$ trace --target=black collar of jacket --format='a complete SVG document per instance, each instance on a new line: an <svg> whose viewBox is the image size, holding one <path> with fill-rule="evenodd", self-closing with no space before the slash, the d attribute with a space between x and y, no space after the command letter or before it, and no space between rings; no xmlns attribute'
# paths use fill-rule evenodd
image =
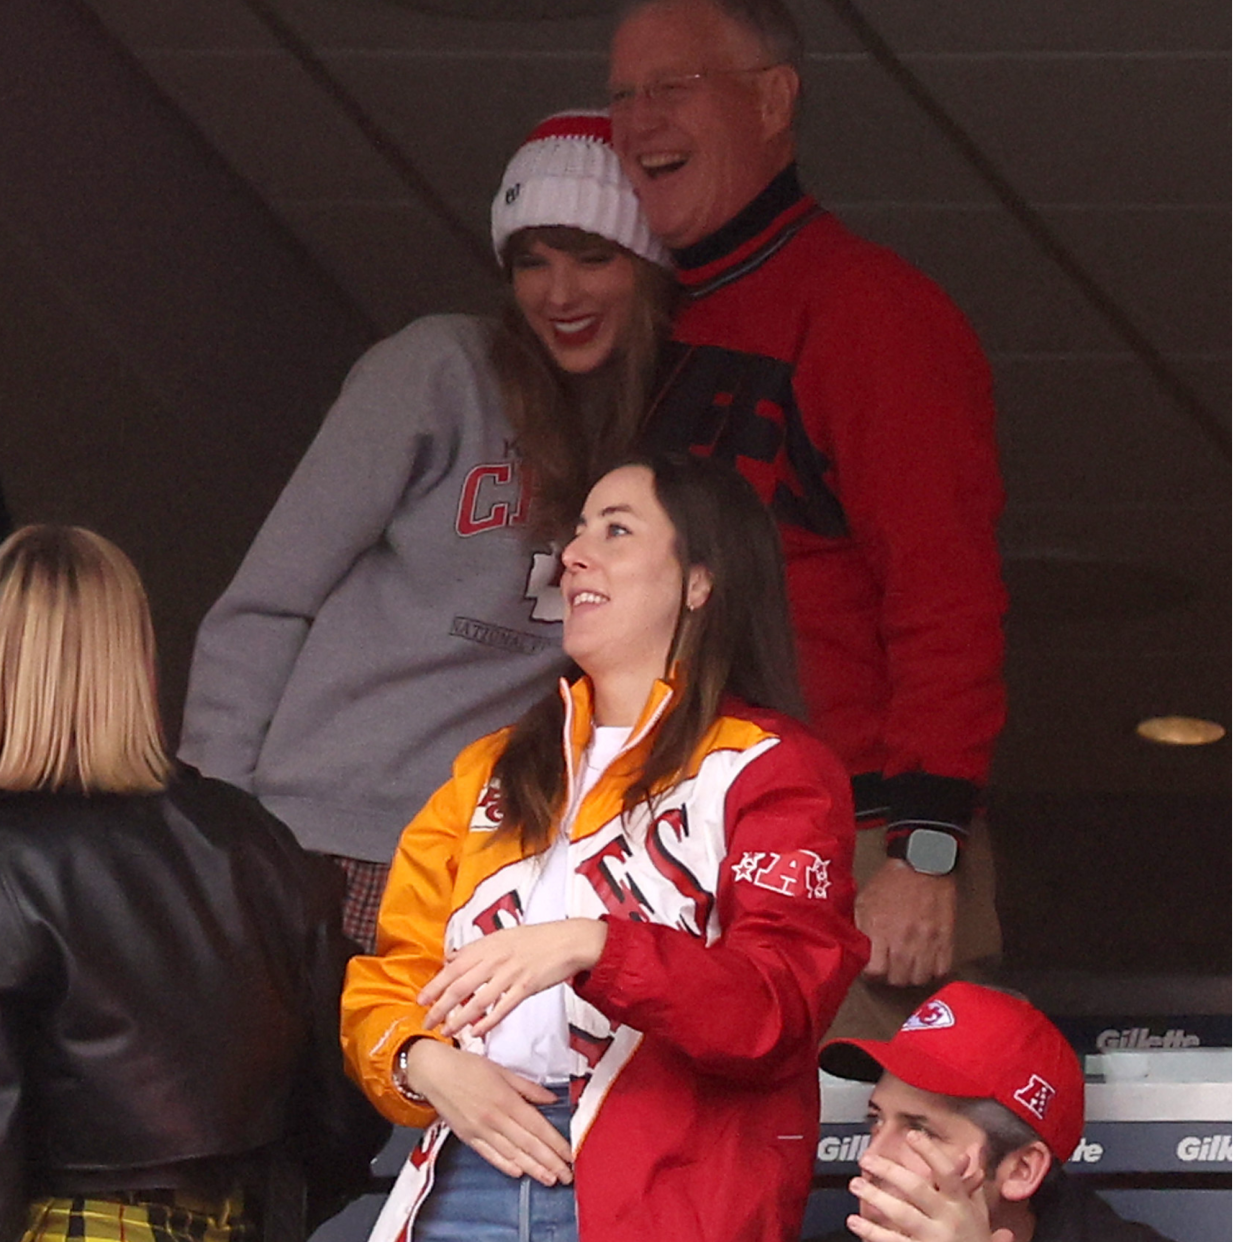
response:
<svg viewBox="0 0 1242 1242"><path fill-rule="evenodd" d="M690 246L670 252L678 270L692 270L723 259L766 228L780 215L803 197L796 164L791 163L769 183L767 187L739 213L720 229Z"/></svg>

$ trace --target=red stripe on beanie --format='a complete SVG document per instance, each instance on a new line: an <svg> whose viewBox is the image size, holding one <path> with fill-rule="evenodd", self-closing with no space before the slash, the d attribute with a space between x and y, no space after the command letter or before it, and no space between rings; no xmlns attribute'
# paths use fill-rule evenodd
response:
<svg viewBox="0 0 1242 1242"><path fill-rule="evenodd" d="M611 144L611 127L610 118L606 116L566 114L550 117L538 125L526 139L523 145L550 138L575 138L599 141L606 144Z"/></svg>

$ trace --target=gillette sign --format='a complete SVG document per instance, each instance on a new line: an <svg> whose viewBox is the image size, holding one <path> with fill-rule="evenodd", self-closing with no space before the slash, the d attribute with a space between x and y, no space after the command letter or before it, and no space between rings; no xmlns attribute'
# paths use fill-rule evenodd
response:
<svg viewBox="0 0 1242 1242"><path fill-rule="evenodd" d="M1095 1042L1099 1051L1189 1048L1199 1047L1201 1042L1198 1035L1188 1033L1182 1028L1168 1030L1163 1034L1153 1035L1148 1027L1136 1027L1122 1030L1106 1029L1100 1032Z"/></svg>
<svg viewBox="0 0 1242 1242"><path fill-rule="evenodd" d="M1178 1143L1176 1150L1177 1158L1183 1162L1213 1162L1232 1161L1232 1135L1228 1133L1219 1133L1203 1137L1187 1136Z"/></svg>
<svg viewBox="0 0 1242 1242"><path fill-rule="evenodd" d="M817 1160L822 1163L854 1163L870 1143L870 1133L866 1132L845 1136L823 1136L817 1146Z"/></svg>

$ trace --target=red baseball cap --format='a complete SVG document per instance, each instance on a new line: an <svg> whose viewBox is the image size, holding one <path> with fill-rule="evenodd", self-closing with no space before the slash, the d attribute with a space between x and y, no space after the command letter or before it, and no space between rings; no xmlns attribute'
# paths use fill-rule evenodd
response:
<svg viewBox="0 0 1242 1242"><path fill-rule="evenodd" d="M820 1053L820 1067L837 1077L874 1082L886 1071L913 1087L943 1096L994 1099L1032 1127L1062 1163L1068 1161L1081 1137L1084 1121L1084 1079L1076 1054L1050 1020L1028 1002L1010 994L971 983L955 982L943 987L915 1011L890 1041L837 1039L827 1043Z"/></svg>

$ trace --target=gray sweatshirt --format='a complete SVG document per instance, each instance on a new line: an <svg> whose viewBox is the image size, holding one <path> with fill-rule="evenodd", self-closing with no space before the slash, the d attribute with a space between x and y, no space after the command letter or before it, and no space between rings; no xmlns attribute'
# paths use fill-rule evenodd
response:
<svg viewBox="0 0 1242 1242"><path fill-rule="evenodd" d="M553 685L561 666L559 592L550 585L556 561L550 549L532 549L523 534L523 492L515 449L488 360L488 324L466 316L435 316L416 321L373 348L355 365L323 426L262 527L235 578L201 624L192 663L180 756L206 773L251 791L311 849L387 863L403 827L449 774L454 756L472 739L512 721Z"/></svg>

